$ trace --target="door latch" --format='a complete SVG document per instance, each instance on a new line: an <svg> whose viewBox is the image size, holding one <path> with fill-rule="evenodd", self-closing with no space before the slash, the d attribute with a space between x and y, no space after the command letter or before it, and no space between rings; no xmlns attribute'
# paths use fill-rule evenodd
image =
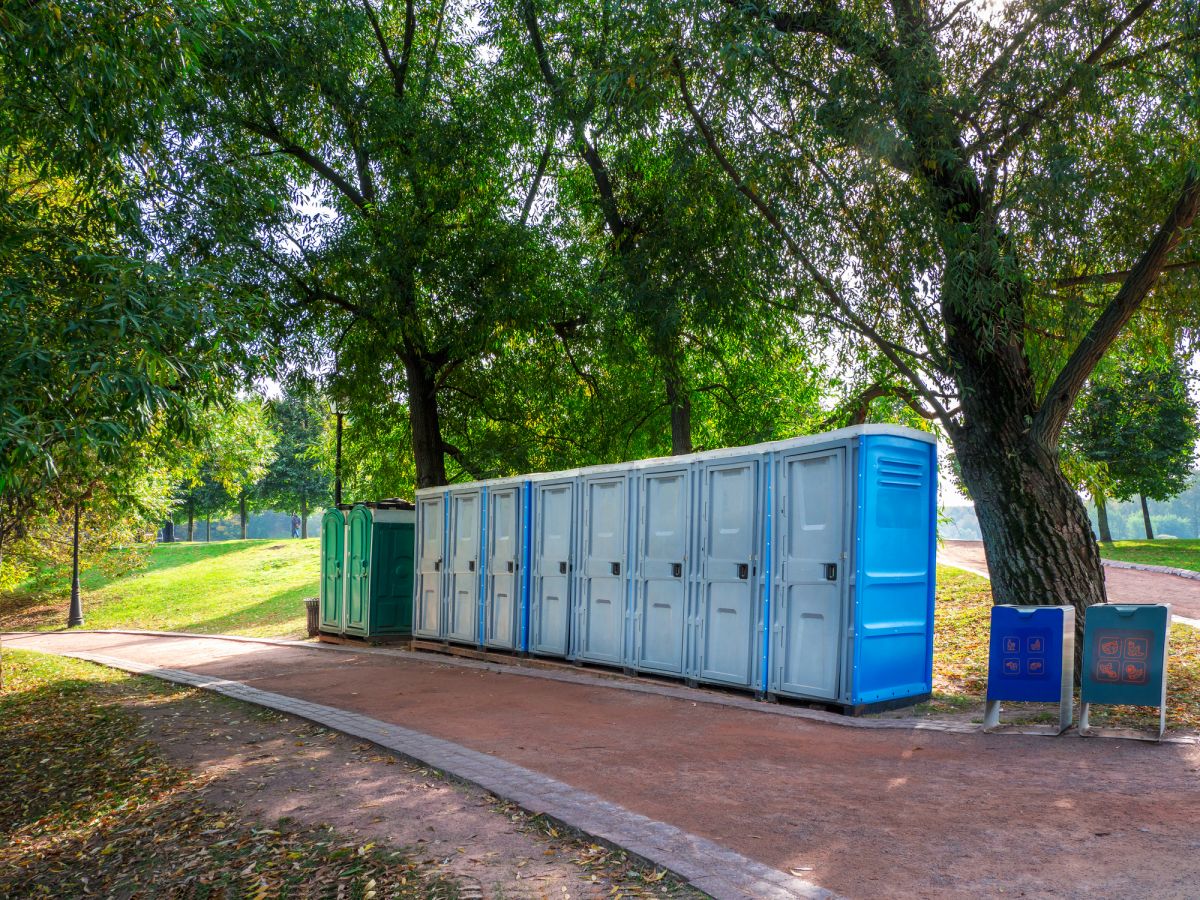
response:
<svg viewBox="0 0 1200 900"><path fill-rule="evenodd" d="M678 578L682 577L682 572L683 568L682 563L672 563L672 576Z"/></svg>
<svg viewBox="0 0 1200 900"><path fill-rule="evenodd" d="M838 568L836 563L827 563L825 566L825 579L832 582L837 580Z"/></svg>
<svg viewBox="0 0 1200 900"><path fill-rule="evenodd" d="M619 562L611 562L611 572L613 576L619 576L621 571L621 566Z"/></svg>
<svg viewBox="0 0 1200 900"><path fill-rule="evenodd" d="M434 571L440 571L441 564L442 560L439 558L434 561Z"/></svg>
<svg viewBox="0 0 1200 900"><path fill-rule="evenodd" d="M515 570L515 566L514 561L510 560L507 563L507 572L512 574Z"/></svg>
<svg viewBox="0 0 1200 900"><path fill-rule="evenodd" d="M474 572L476 564L474 560L470 560L468 563L468 572Z"/></svg>
<svg viewBox="0 0 1200 900"><path fill-rule="evenodd" d="M567 562L561 560L558 565L559 565L559 574L567 574L568 566Z"/></svg>
<svg viewBox="0 0 1200 900"><path fill-rule="evenodd" d="M742 564L738 564L738 578L744 580L748 579L749 575L749 565L744 563Z"/></svg>

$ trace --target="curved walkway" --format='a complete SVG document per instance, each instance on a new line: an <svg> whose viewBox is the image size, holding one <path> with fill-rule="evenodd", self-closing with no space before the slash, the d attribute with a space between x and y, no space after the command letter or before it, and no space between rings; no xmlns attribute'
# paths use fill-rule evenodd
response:
<svg viewBox="0 0 1200 900"><path fill-rule="evenodd" d="M1196 833L1200 830L1200 746L833 726L820 722L596 684L573 683L458 665L402 653L324 652L311 647L185 636L58 632L5 638L5 646L93 657L123 667L183 679L260 703L267 697L287 710L382 743L397 739L411 755L598 835L669 867L716 896L807 896L822 888L853 897L907 896L950 897L1019 893L1079 897L1192 897L1200 872Z"/></svg>
<svg viewBox="0 0 1200 900"><path fill-rule="evenodd" d="M1105 560L1105 577L1109 601L1119 603L1171 603L1174 620L1200 628L1200 576L1181 575L1161 567L1130 568L1130 564ZM938 563L948 565L988 577L987 563L982 541L943 541L938 552Z"/></svg>

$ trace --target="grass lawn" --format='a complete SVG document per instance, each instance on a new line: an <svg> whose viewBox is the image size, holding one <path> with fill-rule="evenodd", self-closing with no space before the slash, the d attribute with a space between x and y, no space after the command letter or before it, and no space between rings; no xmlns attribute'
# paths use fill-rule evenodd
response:
<svg viewBox="0 0 1200 900"><path fill-rule="evenodd" d="M1120 541L1109 544L1099 543L1101 555L1106 558L1127 562L1171 567L1200 572L1200 539L1172 539L1148 541Z"/></svg>
<svg viewBox="0 0 1200 900"><path fill-rule="evenodd" d="M984 579L958 569L939 566L935 631L934 698L921 709L935 713L960 712L981 708L986 689L991 599L989 583ZM1181 624L1172 625L1169 640L1168 678L1168 728L1200 729L1200 630ZM1093 724L1099 727L1157 728L1157 711L1153 708L1094 706L1091 715ZM1028 705L1029 719L1048 722L1057 718L1057 711ZM1008 704L1004 722L1018 721L1022 704Z"/></svg>
<svg viewBox="0 0 1200 900"><path fill-rule="evenodd" d="M303 827L286 821L267 824L244 819L234 809L215 807L206 801L204 779L167 762L154 744L143 739L140 716L122 704L158 697L167 702L182 689L83 662L33 653L8 651L4 655L4 683L0 695L0 897L261 897L336 896L340 898L460 896L459 886L406 853L369 844L361 847L328 828Z"/></svg>
<svg viewBox="0 0 1200 900"><path fill-rule="evenodd" d="M305 636L304 598L317 595L319 575L319 539L302 539L160 544L153 547L132 571L126 566L116 571L112 558L94 562L80 573L86 628L122 628L281 637ZM37 630L63 627L67 614L69 572L44 573L0 599L0 628L7 630Z"/></svg>

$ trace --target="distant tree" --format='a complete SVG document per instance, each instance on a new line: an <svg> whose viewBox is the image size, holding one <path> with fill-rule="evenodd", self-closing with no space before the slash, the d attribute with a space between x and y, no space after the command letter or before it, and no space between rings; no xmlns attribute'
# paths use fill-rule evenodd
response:
<svg viewBox="0 0 1200 900"><path fill-rule="evenodd" d="M269 407L271 422L279 437L275 458L257 486L257 495L265 506L299 515L301 522L301 537L306 538L309 512L314 507L332 502L331 479L321 453L324 433L324 423L330 416L316 392L290 387L280 398L272 400Z"/></svg>
<svg viewBox="0 0 1200 900"><path fill-rule="evenodd" d="M189 436L192 444L190 455L180 467L181 477L177 503L187 520L187 540L194 540L194 522L201 515L210 526L212 517L231 511L236 506L240 514L242 538L246 536L247 505L256 485L266 474L275 457L277 436L268 419L268 408L260 398L253 397L235 400L194 414L194 427Z"/></svg>
<svg viewBox="0 0 1200 900"><path fill-rule="evenodd" d="M1200 423L1195 406L1188 396L1186 373L1181 363L1172 357L1161 361L1138 362L1127 358L1105 368L1089 384L1074 415L1069 438L1083 456L1103 468L1104 475L1093 489L1102 540L1111 541L1104 500L1140 498L1146 538L1154 539L1147 499L1165 501L1186 490L1196 459L1196 444L1200 436Z"/></svg>

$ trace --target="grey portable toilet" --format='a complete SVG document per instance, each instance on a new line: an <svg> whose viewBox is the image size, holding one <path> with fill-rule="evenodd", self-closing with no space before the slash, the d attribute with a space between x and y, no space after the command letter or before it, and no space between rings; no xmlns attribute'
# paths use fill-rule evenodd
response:
<svg viewBox="0 0 1200 900"><path fill-rule="evenodd" d="M526 573L524 555L526 518L525 509L526 483L524 479L512 478L485 482L486 521L484 562L483 643L486 647L507 650L521 650L523 604Z"/></svg>
<svg viewBox="0 0 1200 900"><path fill-rule="evenodd" d="M828 443L823 447L799 446L777 451L774 472L774 550L776 560L772 595L773 645L770 653L775 662L770 688L778 693L815 699L837 699L842 638L846 625L847 573L852 535L854 485L847 464L848 446Z"/></svg>
<svg viewBox="0 0 1200 900"><path fill-rule="evenodd" d="M596 467L582 470L579 479L580 498L577 579L574 607L575 614L574 659L620 666L625 662L625 640L630 578L629 555L631 540L631 504L632 466L625 465Z"/></svg>
<svg viewBox="0 0 1200 900"><path fill-rule="evenodd" d="M668 459L636 464L636 527L632 562L634 583L628 659L630 667L641 671L679 676L685 675L690 637L690 589L692 574L695 466L687 461Z"/></svg>
<svg viewBox="0 0 1200 900"><path fill-rule="evenodd" d="M474 645L480 642L479 620L480 616L481 588L483 489L477 484L451 487L448 493L449 512L448 579L444 623L441 635L446 640Z"/></svg>
<svg viewBox="0 0 1200 900"><path fill-rule="evenodd" d="M576 554L578 491L578 475L574 472L563 472L532 481L531 576L529 622L529 652L534 654L567 657L571 651L572 586Z"/></svg>
<svg viewBox="0 0 1200 900"><path fill-rule="evenodd" d="M688 675L700 681L750 688L759 684L761 655L758 651L764 626L763 568L764 534L764 479L767 467L766 453L753 447L701 454L697 464L698 494L698 528L693 528L696 584L692 614L695 625Z"/></svg>
<svg viewBox="0 0 1200 900"><path fill-rule="evenodd" d="M415 585L413 635L419 638L436 639L442 637L443 619L443 598L445 593L446 521L446 493L444 488L418 490L416 494L417 514L417 568Z"/></svg>

